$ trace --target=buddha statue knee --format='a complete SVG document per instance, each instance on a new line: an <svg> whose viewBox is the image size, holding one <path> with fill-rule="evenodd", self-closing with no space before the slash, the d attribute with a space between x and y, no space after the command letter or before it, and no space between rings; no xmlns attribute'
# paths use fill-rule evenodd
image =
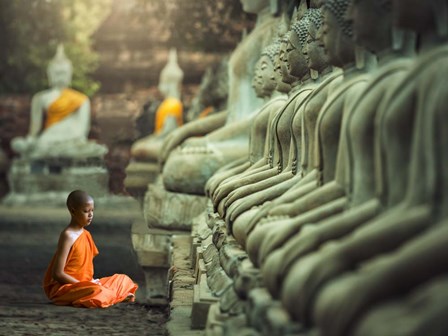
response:
<svg viewBox="0 0 448 336"><path fill-rule="evenodd" d="M252 31L239 45L233 53L229 62L229 91L227 107L228 113L225 126L204 138L201 145L194 144L190 145L186 144L183 148L171 152L163 168L163 175L165 188L172 191L199 194L204 194L204 187L206 182L219 167L247 155L248 147L248 127L243 127L242 123L250 123L248 116L258 109L262 102L256 96L250 84L253 77L253 68L255 63L259 58L261 51L271 39L278 20L270 14L268 0L259 0L249 2L243 0L243 8L258 15L257 23Z"/></svg>
<svg viewBox="0 0 448 336"><path fill-rule="evenodd" d="M32 99L31 108L30 128L27 137L15 137L11 142L11 148L25 159L39 159L63 157L68 158L74 158L103 157L107 152L107 147L87 139L90 128L90 101L88 97L81 93L70 88L72 76L72 63L66 56L62 45L59 45L56 54L48 65L47 72L50 88L35 94Z"/></svg>
<svg viewBox="0 0 448 336"><path fill-rule="evenodd" d="M358 320L353 325L352 329L355 336L382 336L386 335L392 331L398 335L415 336L427 334L444 336L448 331L446 323L446 311L448 308L448 279L446 274L429 281L414 289L407 295L378 303L372 307Z"/></svg>
<svg viewBox="0 0 448 336"><path fill-rule="evenodd" d="M360 269L347 274L330 282L320 292L316 300L313 316L317 325L324 335L346 335L362 315L373 305L389 300L395 297L404 295L418 286L446 273L448 269L443 261L448 254L448 249L446 248L448 227L446 219L429 228L422 234L407 242L403 246L392 253L365 263Z"/></svg>

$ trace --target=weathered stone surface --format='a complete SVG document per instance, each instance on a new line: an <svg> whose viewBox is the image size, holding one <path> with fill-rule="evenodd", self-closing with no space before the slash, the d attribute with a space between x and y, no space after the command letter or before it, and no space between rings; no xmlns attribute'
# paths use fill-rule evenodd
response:
<svg viewBox="0 0 448 336"><path fill-rule="evenodd" d="M200 214L204 209L207 200L204 196L199 196L175 193L167 191L159 184L150 184L144 200L143 213L146 221L149 227L177 230L191 231L192 219Z"/></svg>

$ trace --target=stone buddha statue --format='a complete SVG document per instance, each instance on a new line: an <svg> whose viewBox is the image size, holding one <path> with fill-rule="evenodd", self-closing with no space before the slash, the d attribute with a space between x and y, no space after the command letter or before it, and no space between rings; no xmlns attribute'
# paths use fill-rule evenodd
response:
<svg viewBox="0 0 448 336"><path fill-rule="evenodd" d="M11 148L25 159L60 158L74 158L103 157L107 152L107 148L87 139L90 128L90 101L88 97L81 93L70 88L72 76L72 63L65 55L63 46L59 44L56 54L50 62L47 68L47 72L50 88L35 94L32 99L31 108L30 128L27 136L14 138L11 142Z"/></svg>
<svg viewBox="0 0 448 336"><path fill-rule="evenodd" d="M345 273L326 282L319 292L315 303L313 315L320 329L332 328L332 335L342 335L355 326L354 320L360 327L357 334L371 317L370 309L376 305L380 305L374 312L381 317L380 321L386 322L383 309L387 309L387 301L405 296L411 291L421 291L419 286L436 281L438 277L447 273L446 265L442 261L448 250L444 241L446 236L448 205L446 194L447 179L445 165L446 159L443 153L448 142L444 135L447 124L446 114L447 98L446 86L442 84L447 72L448 48L446 42L448 38L447 18L439 13L447 13L448 1L433 1L424 3L393 0L395 21L400 28L412 29L422 37L417 57L408 72L404 74L389 96L382 119L384 127L381 149L386 152L385 134L392 131L391 122L393 116L396 133L401 118L412 118L411 137L402 137L410 142L404 149L408 159L403 166L409 166L403 188L400 183L394 186L388 174L392 169L387 162L382 162L385 170L381 176L386 179L382 184L383 199L392 203L399 193L392 189L398 188L403 194L402 198L381 216L356 233L357 247L352 243L347 257L352 259L348 262L339 256L339 270L345 269ZM433 320L432 329L446 334L446 324L440 320ZM432 314L423 315L414 322L416 326L429 325ZM400 322L406 319L403 313L411 307L404 301L398 308ZM425 295L425 303L434 302L442 293L434 291ZM381 241L380 245L365 249L361 248L360 243L371 245L372 241ZM348 298L355 289L358 298L354 301ZM337 311L336 306L344 308L344 315ZM369 277L369 281L364 286L360 283ZM428 312L435 307L429 305ZM367 313L366 321L361 317ZM396 167L401 171L405 167Z"/></svg>
<svg viewBox="0 0 448 336"><path fill-rule="evenodd" d="M69 88L72 76L72 65L70 61L65 55L63 46L59 45L56 54L49 64L47 70L50 88L35 94L32 99L31 108L30 128L27 137L12 138L11 148L21 156L13 159L8 173L9 193L1 202L10 205L30 205L53 204L59 206L64 204L63 200L70 191L76 189L86 190L102 202L109 198L109 175L104 162L104 156L108 151L107 147L96 142L88 139L91 118L90 101L87 96L75 90Z"/></svg>
<svg viewBox="0 0 448 336"><path fill-rule="evenodd" d="M163 181L165 188L169 191L203 195L205 183L218 168L224 165L247 155L250 124L253 120L249 116L259 109L262 103L261 99L257 98L251 84L255 64L258 60L262 50L272 39L278 19L271 14L269 0L247 1L242 1L244 11L257 14L257 21L253 30L243 40L232 54L229 63L229 90L226 115L215 115L213 119L205 118L203 122L199 121L174 134L164 146L161 157L161 163L164 163L163 172ZM199 139L191 139L185 142L181 147L174 151L171 150L191 135L203 135L208 132L207 135ZM217 130L210 133L213 129Z"/></svg>
<svg viewBox="0 0 448 336"><path fill-rule="evenodd" d="M290 85L281 81L281 74L276 68L278 55L281 43L280 38L276 38L274 42L264 49L258 62L253 81L253 85L258 97L263 98L265 103L256 116L251 130L249 142L249 155L240 161L236 161L227 167L224 167L214 174L208 181L206 185L206 190L210 197L223 181L228 181L230 177L240 179L247 174L256 170L267 162L267 158L270 144L269 140L272 136L269 126L277 113L285 103L286 98L286 94L290 89ZM281 31L281 26L278 31Z"/></svg>
<svg viewBox="0 0 448 336"><path fill-rule="evenodd" d="M173 47L169 52L167 65L161 70L158 88L163 97L163 100L157 109L155 114L154 129L153 133L135 142L131 148L131 157L140 161L148 161L157 162L162 143L165 137L174 129L183 124L183 105L181 101L181 86L183 78L183 72L179 66L177 60L177 52Z"/></svg>
<svg viewBox="0 0 448 336"><path fill-rule="evenodd" d="M422 4L415 2L411 10L401 8L406 14L406 28L413 27L417 32L426 34L431 37L427 39L423 38L418 58L392 82L378 108L375 120L375 165L379 170L378 178L375 182L381 205L380 213L372 219L362 222L344 234L339 239L325 245L317 252L307 255L293 264L286 278L282 296L283 302L295 319L310 323L311 313L315 307L317 319L325 319L346 327L350 320L351 309L340 316L336 313L343 305L341 300L351 302L352 285L343 295L340 284L349 284L341 278L341 282L335 279L344 274L352 272L362 265L368 266L371 262L381 268L381 263L374 260L387 253L394 253L414 241L425 231L431 230L432 224L442 220L441 215L446 207L443 196L434 198L440 189L436 183L432 183L434 176L438 175L443 185L444 173L437 161L444 156L439 154L444 142L434 141L434 133L428 123L442 127L446 122L440 113L446 99L439 81L444 76L442 64L446 64L446 34L436 33L436 27L430 21L446 24L446 20L435 14L438 10L434 3ZM357 295L356 306L373 293L360 291ZM415 12L427 19L426 25L411 23L415 18ZM388 287L387 279L382 286L379 281L375 285ZM294 303L286 296L295 295ZM419 273L419 267L413 267L415 274ZM431 50L425 48L430 40ZM434 48L434 41L438 41L438 46ZM335 313L330 319L328 312ZM411 277L403 278L405 283ZM360 309L356 309L356 314L360 313ZM442 7L447 8L446 1Z"/></svg>
<svg viewBox="0 0 448 336"><path fill-rule="evenodd" d="M344 197L344 181L336 179L344 177L343 170L345 163L343 153L344 147L336 144L344 142L344 136L339 136L342 122L346 117L346 112L351 101L356 95L366 80L365 72L369 69L369 55L358 51L359 62L355 63L355 46L352 40L352 34L351 25L344 18L344 12L330 2L325 6L326 20L324 38L327 52L332 64L343 69L342 82L337 82L339 87L328 96L315 122L316 134L315 145L308 151L313 151L314 156L308 156L314 170L315 178L314 180L281 196L266 208L261 211L261 215L284 215L294 218L277 221L272 219L262 225L256 225L253 220L249 225L250 229L247 248L252 261L257 264L263 259L274 249L279 247L299 230L301 226L307 223L320 220L342 211L347 202ZM262 244L265 239L270 242L262 249ZM336 172L327 167L336 167ZM258 256L262 250L261 260Z"/></svg>
<svg viewBox="0 0 448 336"><path fill-rule="evenodd" d="M297 89L290 91L288 100L279 111L275 111L275 115L271 120L268 128L270 131L267 146L267 151L261 160L252 165L240 175L233 176L223 181L219 187L217 187L212 197L216 209L223 215L225 210L224 205L231 193L233 193L231 197L236 198L239 194L243 186L245 190L253 184L264 180L269 177L276 176L281 168L282 161L278 160L281 156L279 152L280 141L285 141L284 148L285 156L287 156L290 139L290 127L288 122L294 113L295 101L304 99L310 90L309 88L301 90L296 78L302 78L304 82L310 82L309 69L302 63L291 71L292 75L286 71L282 76L283 80L290 81L290 79L296 80L291 85ZM284 132L280 131L278 127L284 127ZM307 19L304 19L301 24L306 24ZM303 57L301 53L297 53L298 57ZM279 138L280 134L284 139ZM286 48L286 43L282 46Z"/></svg>
<svg viewBox="0 0 448 336"><path fill-rule="evenodd" d="M334 84L338 82L339 78L339 74L332 74L331 69L321 46L317 44L311 39L308 44L308 52L310 55L308 63L311 69L318 71L321 75L320 81L310 94L301 105L296 105L297 111L292 122L292 130L291 149L289 152L288 162L284 170L283 175L290 174L289 182L273 183L272 187L264 189L262 192L272 196L271 200L283 194L285 190L295 189L310 182L315 184L315 172L308 174L306 163L307 159L300 159L305 156L312 159L313 155L310 152L314 153L314 130L317 119L321 109L331 91ZM310 31L314 37L320 27L321 17L320 10L311 8L308 11L310 19L310 23L304 31L305 39ZM243 241L252 228L248 227L247 214L239 220L237 219L234 224L236 233L240 229L246 232L242 235ZM280 191L279 185L286 189ZM253 208L250 212L255 212ZM308 122L303 121L307 118Z"/></svg>
<svg viewBox="0 0 448 336"><path fill-rule="evenodd" d="M377 3L373 4L363 0L362 5L374 7L361 8L361 3L351 6L356 12L354 20L354 37L356 41L378 55L378 67L370 73L371 77L361 91L360 99L351 96L355 102L346 114L346 125L343 140L347 161L347 195L350 195L349 209L339 215L331 217L312 226L307 225L303 231L298 233L283 246L269 256L265 266L267 272L276 274L276 279L268 277L272 281L269 288L273 291L281 287L280 282L292 261L316 249L326 241L337 238L353 229L379 213L379 203L376 199L375 188L374 150L373 135L374 122L382 97L386 94L391 82L409 68L411 61L408 55L413 55L409 48L413 41L412 35L407 38L407 44L393 48L391 20L388 5L384 2L381 6ZM363 15L369 15L373 12L378 13L384 20L375 21L376 30L372 30L367 27ZM283 263L282 270L272 271L280 260L289 260ZM359 174L364 178L355 178Z"/></svg>

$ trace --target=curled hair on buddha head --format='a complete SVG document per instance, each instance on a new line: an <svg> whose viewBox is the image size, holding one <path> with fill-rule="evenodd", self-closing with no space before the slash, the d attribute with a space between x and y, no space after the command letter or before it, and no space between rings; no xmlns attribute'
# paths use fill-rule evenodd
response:
<svg viewBox="0 0 448 336"><path fill-rule="evenodd" d="M309 10L308 8L307 16L311 24L312 23L315 27L317 31L323 24L323 19L322 12L320 8L310 8Z"/></svg>
<svg viewBox="0 0 448 336"><path fill-rule="evenodd" d="M261 56L267 56L274 65L275 63L275 61L278 54L280 50L281 44L281 40L280 38L276 38L275 41L266 47L264 49L261 54Z"/></svg>
<svg viewBox="0 0 448 336"><path fill-rule="evenodd" d="M309 19L307 15L302 18L302 19L295 23L291 26L291 32L293 32L297 34L302 48L306 45L306 43L308 32Z"/></svg>
<svg viewBox="0 0 448 336"><path fill-rule="evenodd" d="M353 37L353 29L351 24L346 18L346 13L349 6L351 0L326 0L323 7L331 12L335 17L340 27L342 32L349 37Z"/></svg>
<svg viewBox="0 0 448 336"><path fill-rule="evenodd" d="M66 202L67 207L70 211L77 208L86 203L93 201L93 198L86 192L82 190L73 190L68 196Z"/></svg>

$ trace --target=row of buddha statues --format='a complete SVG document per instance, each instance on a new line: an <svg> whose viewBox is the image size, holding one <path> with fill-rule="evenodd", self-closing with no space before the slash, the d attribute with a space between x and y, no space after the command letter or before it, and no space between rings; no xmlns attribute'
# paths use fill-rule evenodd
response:
<svg viewBox="0 0 448 336"><path fill-rule="evenodd" d="M194 220L193 233L203 253L208 286L219 299L210 309L207 321L207 335L445 335L448 331L445 319L448 268L445 261L448 251L446 156L444 150L448 144L446 79L448 62L448 0L350 0L290 1L242 0L243 10L257 14L256 26L238 45L229 60L228 95L226 110L177 128L163 142L158 156L161 188L180 197L202 197L206 204Z"/></svg>

